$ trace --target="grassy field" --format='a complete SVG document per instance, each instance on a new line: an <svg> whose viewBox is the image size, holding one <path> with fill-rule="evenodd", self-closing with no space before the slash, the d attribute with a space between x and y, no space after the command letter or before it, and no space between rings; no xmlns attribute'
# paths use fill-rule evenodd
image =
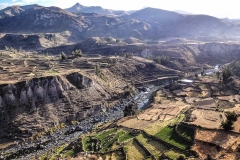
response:
<svg viewBox="0 0 240 160"><path fill-rule="evenodd" d="M181 135L190 140L193 141L194 137L194 130L192 128L186 127L182 125L177 125L177 128L176 128Z"/></svg>
<svg viewBox="0 0 240 160"><path fill-rule="evenodd" d="M174 127L170 127L168 126L164 128L161 131L156 134L157 137L167 142L168 143L178 147L185 150L189 149L191 145L191 143L183 139L175 132Z"/></svg>
<svg viewBox="0 0 240 160"><path fill-rule="evenodd" d="M153 135L157 134L162 129L168 125L170 124L173 125L184 120L185 116L184 114L181 114L179 115L175 118L171 120L165 121L162 122L162 121L155 123L150 127L144 130L148 133L148 134Z"/></svg>
<svg viewBox="0 0 240 160"><path fill-rule="evenodd" d="M145 152L135 141L131 140L131 142L127 144L124 148L127 154L127 158L130 160L140 160L144 159L147 155Z"/></svg>
<svg viewBox="0 0 240 160"><path fill-rule="evenodd" d="M158 159L160 155L164 152L169 149L168 147L161 143L151 138L146 136L147 135L141 134L136 137L140 142L140 143L144 145L156 159Z"/></svg>
<svg viewBox="0 0 240 160"><path fill-rule="evenodd" d="M124 132L123 135L122 134L119 138L119 142L123 142L134 137L133 135L132 135L128 132Z"/></svg>
<svg viewBox="0 0 240 160"><path fill-rule="evenodd" d="M102 140L108 136L109 135L117 131L116 129L111 129L104 132L101 132L94 136L95 137L100 140Z"/></svg>

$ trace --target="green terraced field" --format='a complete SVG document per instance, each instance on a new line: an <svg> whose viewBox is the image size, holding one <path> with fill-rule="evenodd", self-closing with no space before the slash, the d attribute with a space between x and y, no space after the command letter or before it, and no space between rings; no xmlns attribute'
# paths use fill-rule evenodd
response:
<svg viewBox="0 0 240 160"><path fill-rule="evenodd" d="M122 134L119 138L119 142L123 142L134 137L133 135L132 135L128 132L124 132L123 135Z"/></svg>
<svg viewBox="0 0 240 160"><path fill-rule="evenodd" d="M182 138L175 132L174 127L170 127L168 126L164 128L161 131L156 134L157 137L163 140L168 143L185 150L189 149L191 145L191 143L187 141Z"/></svg>
<svg viewBox="0 0 240 160"><path fill-rule="evenodd" d="M143 146L145 146L156 159L158 159L161 154L165 152L165 151L169 149L168 147L161 143L149 137L144 134L141 134L136 137Z"/></svg>

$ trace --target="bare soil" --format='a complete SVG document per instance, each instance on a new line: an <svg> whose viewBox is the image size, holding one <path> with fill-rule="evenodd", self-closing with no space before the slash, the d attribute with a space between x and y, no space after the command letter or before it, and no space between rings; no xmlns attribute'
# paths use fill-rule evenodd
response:
<svg viewBox="0 0 240 160"><path fill-rule="evenodd" d="M196 118L193 123L192 121L191 124L192 124L206 128L216 129L220 128L221 123L224 119L225 121L225 117L224 113L216 111L209 110L197 109L192 112L192 115L196 116Z"/></svg>
<svg viewBox="0 0 240 160"><path fill-rule="evenodd" d="M212 143L216 145L218 145L222 148L226 149L232 146L236 140L237 141L239 138L240 134L231 132L227 132L223 130L213 130L197 129L195 139L200 141Z"/></svg>

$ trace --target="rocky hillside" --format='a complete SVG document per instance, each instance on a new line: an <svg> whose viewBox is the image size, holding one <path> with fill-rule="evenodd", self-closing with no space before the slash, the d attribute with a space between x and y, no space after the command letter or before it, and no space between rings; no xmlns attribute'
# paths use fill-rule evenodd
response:
<svg viewBox="0 0 240 160"><path fill-rule="evenodd" d="M70 43L73 41L77 41L77 40L70 32L66 31L66 32L57 33L35 34L2 34L0 37L0 49L5 50L7 45L8 48L19 49L21 48L25 50L30 50L32 51L41 50L45 48L54 47L61 45Z"/></svg>
<svg viewBox="0 0 240 160"><path fill-rule="evenodd" d="M110 59L110 58L98 56L87 58L83 57L79 59L70 59L63 61L59 61L59 58L53 56L31 55L40 59L34 60L30 57L17 57L19 58L7 57L6 50L1 58L0 68L2 77L0 77L0 129L1 127L0 137L24 136L30 136L41 131L45 131L53 127L62 122L66 122L83 119L87 116L97 113L100 109L110 107L122 99L126 99L127 86L133 78L136 84L141 84L150 82L159 83L159 77L168 78L165 76L183 76L182 72L156 64L152 61L137 57L130 59L121 56ZM96 64L100 64L100 75L96 75L95 69ZM116 62L113 64L113 59ZM47 63L48 67L46 66L45 62Z"/></svg>
<svg viewBox="0 0 240 160"><path fill-rule="evenodd" d="M33 134L40 131L43 131L59 123L74 120L79 120L83 119L87 116L96 112L101 109L106 99L109 99L110 96L105 87L105 89L96 82L80 73L75 72L70 74L59 76L52 76L32 79L29 81L25 81L10 85L1 85L0 104L1 116L0 114L1 124L1 128L0 137L6 136L10 133L20 134L24 131Z"/></svg>

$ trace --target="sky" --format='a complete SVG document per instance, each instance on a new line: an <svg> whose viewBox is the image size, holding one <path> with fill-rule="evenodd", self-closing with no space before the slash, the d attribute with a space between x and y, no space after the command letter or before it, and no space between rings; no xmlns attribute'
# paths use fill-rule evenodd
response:
<svg viewBox="0 0 240 160"><path fill-rule="evenodd" d="M180 10L191 13L198 14L204 14L214 16L220 18L230 18L235 19L240 18L240 0L0 0L0 9L6 8L7 6L16 5L38 4L44 6L56 6L62 8L68 8L72 6L78 2L79 3L85 6L100 6L107 9L122 10L137 10L141 9L145 7L150 7L163 9L172 11L175 10Z"/></svg>

